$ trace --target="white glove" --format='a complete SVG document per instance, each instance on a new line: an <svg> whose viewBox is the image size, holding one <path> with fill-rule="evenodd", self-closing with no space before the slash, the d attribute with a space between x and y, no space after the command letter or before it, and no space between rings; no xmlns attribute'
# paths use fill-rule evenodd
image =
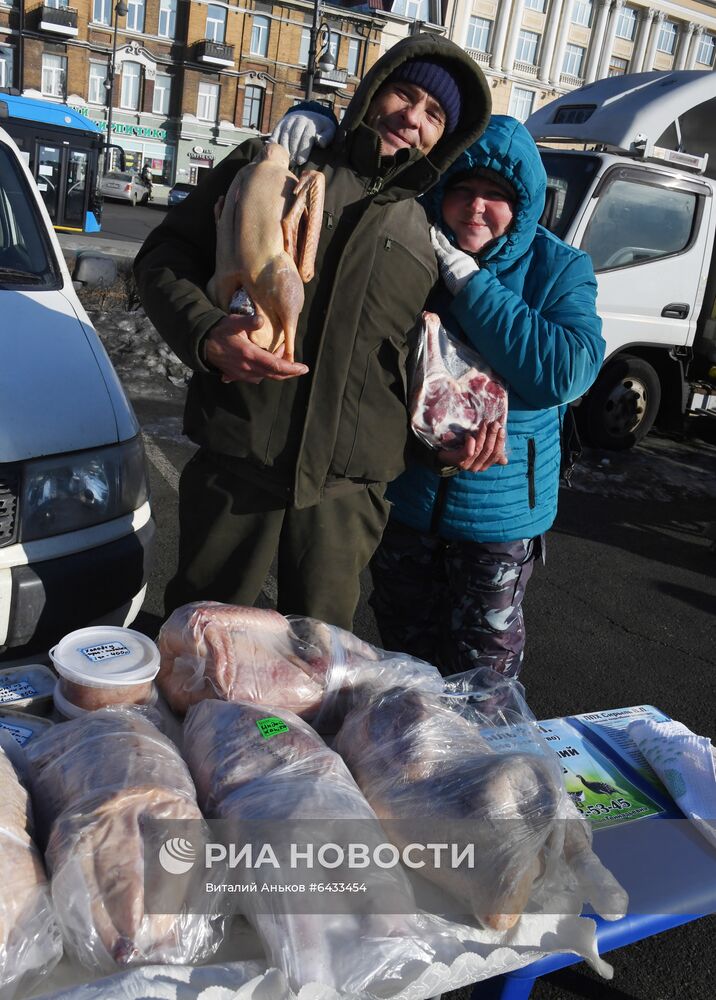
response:
<svg viewBox="0 0 716 1000"><path fill-rule="evenodd" d="M462 290L468 281L479 269L479 265L473 257L453 246L442 232L432 225L430 231L432 244L436 254L441 275L449 292L455 296Z"/></svg>
<svg viewBox="0 0 716 1000"><path fill-rule="evenodd" d="M323 149L332 141L337 128L332 118L314 111L297 111L285 114L271 134L270 141L282 145L289 153L291 161L298 165L303 165L308 159L315 143Z"/></svg>

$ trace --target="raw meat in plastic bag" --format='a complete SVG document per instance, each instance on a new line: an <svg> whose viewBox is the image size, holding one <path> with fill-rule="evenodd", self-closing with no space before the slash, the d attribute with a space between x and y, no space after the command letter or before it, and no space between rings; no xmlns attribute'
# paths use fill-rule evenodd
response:
<svg viewBox="0 0 716 1000"><path fill-rule="evenodd" d="M62 954L61 938L52 907L48 883L41 857L32 839L32 820L29 796L17 773L11 758L13 748L0 739L0 854L3 864L3 882L0 894L0 996L8 1000L38 977L47 973L57 964Z"/></svg>
<svg viewBox="0 0 716 1000"><path fill-rule="evenodd" d="M207 698L267 704L289 710L311 721L319 731L333 731L354 700L364 700L375 690L396 685L441 688L440 672L429 664L406 655L382 651L349 632L314 619L297 616L286 618L275 611L209 602L198 602L178 608L163 625L159 637L161 663L157 683L174 710L183 714L189 706Z"/></svg>
<svg viewBox="0 0 716 1000"><path fill-rule="evenodd" d="M422 317L417 344L412 360L410 402L411 425L414 432L429 448L454 450L461 447L468 432L477 432L484 423L499 422L502 426L506 426L508 399L506 389L502 381L489 367L475 350L451 337L436 314L425 312Z"/></svg>
<svg viewBox="0 0 716 1000"><path fill-rule="evenodd" d="M103 709L57 726L31 744L27 752L33 796L47 843L46 858L51 876L52 897L65 942L84 965L98 971L113 971L119 966L148 963L192 963L208 957L221 944L222 920L215 914L194 914L182 911L166 914L146 913L144 900L145 868L143 829L148 820L202 820L191 777L175 746L139 711L126 708Z"/></svg>
<svg viewBox="0 0 716 1000"><path fill-rule="evenodd" d="M300 718L280 708L208 700L189 709L185 723L185 753L196 784L199 801L208 817L233 821L232 838L243 844L258 835L256 824L268 824L272 830L285 831L303 846L316 834L332 844L337 824L349 822L359 841L380 829L374 814L340 757ZM281 969L295 989L314 981L354 995L382 979L395 979L410 962L430 962L434 951L423 935L419 918L413 916L415 905L405 872L398 867L379 872L381 888L402 906L398 913L374 913L375 896L349 895L350 912L322 912L322 897L308 893L300 897L274 892L242 893L238 897L242 910L256 930L267 953L269 964ZM304 870L274 870L269 866L241 873L246 881L299 881ZM310 881L331 882L337 878L335 870L315 864L309 871ZM263 720L281 723L273 735L265 739L257 723ZM321 842L313 844L317 857Z"/></svg>

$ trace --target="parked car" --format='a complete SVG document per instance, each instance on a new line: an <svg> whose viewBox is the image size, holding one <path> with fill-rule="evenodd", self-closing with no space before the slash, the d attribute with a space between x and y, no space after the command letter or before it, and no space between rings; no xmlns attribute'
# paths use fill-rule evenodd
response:
<svg viewBox="0 0 716 1000"><path fill-rule="evenodd" d="M101 177L99 185L99 191L106 198L128 201L134 206L140 203L145 205L148 201L150 192L137 172L129 172L111 171Z"/></svg>
<svg viewBox="0 0 716 1000"><path fill-rule="evenodd" d="M0 653L3 661L48 648L71 630L95 623L129 624L139 611L146 589L155 531L140 427L110 361L78 297L73 284L109 284L117 277L113 259L81 253L71 277L37 186L12 138L0 127L0 305L4 329L0 400Z"/></svg>
<svg viewBox="0 0 716 1000"><path fill-rule="evenodd" d="M193 189L194 189L195 185L185 182L176 182L169 191L167 205L171 207L184 200Z"/></svg>

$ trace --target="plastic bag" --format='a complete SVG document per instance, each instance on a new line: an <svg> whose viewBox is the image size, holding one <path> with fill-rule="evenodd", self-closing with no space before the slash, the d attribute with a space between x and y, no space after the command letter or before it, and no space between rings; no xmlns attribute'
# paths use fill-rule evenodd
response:
<svg viewBox="0 0 716 1000"><path fill-rule="evenodd" d="M38 806L39 825L47 840L46 858L51 877L52 898L66 945L84 965L97 971L113 971L119 966L148 963L192 963L208 957L221 944L222 920L216 913L192 914L180 903L172 913L148 913L145 909L145 864L143 832L148 820L189 820L203 822L191 777L177 750L141 712L127 708L102 709L56 727L32 743L27 753L33 797Z"/></svg>
<svg viewBox="0 0 716 1000"><path fill-rule="evenodd" d="M267 887L290 884L341 884L345 876L332 865L320 863L320 850L348 827L358 841L385 840L374 814L343 762L306 723L292 713L279 708L208 700L189 709L185 723L185 754L195 780L200 804L207 816L231 821L232 838L243 845L271 837L277 857L284 837L300 846L302 853L312 846L312 863L305 867L291 864L250 866L240 873L245 885L255 885L258 891L238 894L241 910L258 933L270 964L282 970L295 990L313 981L353 995L385 979L395 979L410 962L431 962L434 951L423 935L406 875L400 866L376 872L369 892L356 891L333 905L339 897L308 890L300 894L277 891ZM395 909L378 908L377 896ZM366 878L362 868L352 878Z"/></svg>
<svg viewBox="0 0 716 1000"><path fill-rule="evenodd" d="M366 700L374 691L399 684L407 688L415 684L440 690L443 685L438 670L431 665L406 655L382 651L346 631L311 618L293 616L286 618L275 611L199 601L177 609L163 625L158 639L162 662L156 682L174 710L183 714L190 705L209 698L277 706L312 720L314 727L323 732L334 731L355 700Z"/></svg>
<svg viewBox="0 0 716 1000"><path fill-rule="evenodd" d="M626 905L625 895L591 852L591 832L580 817L569 821L575 828L565 829L565 794L556 757L540 738L534 718L524 702L521 685L483 668L447 681L443 694L394 688L348 714L335 743L370 803L392 837L404 846L417 828L435 840L473 846L474 868L467 873L445 864L426 865L419 873L444 891L485 927L504 932L515 925L541 883L549 880L559 862L570 864L566 851L575 859L573 892L590 894L595 904L608 902L607 916L614 916L619 905ZM593 892L596 874L604 873L609 892ZM580 881L579 871L588 875Z"/></svg>
<svg viewBox="0 0 716 1000"><path fill-rule="evenodd" d="M505 385L475 350L455 339L446 331L436 314L424 312L418 328L416 347L412 357L410 383L410 412L412 430L429 448L454 450L463 446L467 432L477 432L484 423L498 422L506 427L508 399Z"/></svg>
<svg viewBox="0 0 716 1000"><path fill-rule="evenodd" d="M12 746L12 738L0 738L0 788L3 794L0 809L0 855L3 861L3 883L0 895L0 996L8 1000L38 977L47 974L61 958L63 946L51 903L49 889L41 857L32 839L32 818L29 797L13 762L16 745Z"/></svg>

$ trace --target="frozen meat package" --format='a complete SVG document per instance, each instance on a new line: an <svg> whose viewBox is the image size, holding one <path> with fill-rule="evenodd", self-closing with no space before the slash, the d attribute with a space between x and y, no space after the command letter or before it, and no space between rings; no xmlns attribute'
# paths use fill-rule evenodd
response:
<svg viewBox="0 0 716 1000"><path fill-rule="evenodd" d="M129 708L106 708L56 726L27 747L28 768L40 837L44 840L53 901L65 944L83 965L97 972L111 972L120 967L148 963L193 963L209 957L222 941L223 918L215 913L192 913L180 905L171 913L150 913L145 908L145 880L144 829L148 821L203 821L190 773L176 748L140 710Z"/></svg>
<svg viewBox="0 0 716 1000"><path fill-rule="evenodd" d="M190 708L184 724L184 752L195 780L199 801L207 817L228 821L232 839L264 850L263 836L274 829L275 856L279 857L283 834L317 859L343 825L359 840L383 837L373 812L343 762L304 721L288 710L246 703L207 700ZM310 983L319 983L351 996L376 989L381 982L396 981L411 963L430 964L435 952L416 909L410 885L400 866L379 871L368 891L342 896L348 903L334 908L335 898L309 886L337 885L336 879L346 877L334 869L331 863L292 867L290 862L275 870L270 864L246 868L240 875L245 886L256 885L256 892L240 892L239 908L255 929L265 949L268 964L281 970L295 991ZM298 895L274 890L270 886L305 883L307 891Z"/></svg>
<svg viewBox="0 0 716 1000"><path fill-rule="evenodd" d="M62 942L52 907L49 888L41 856L32 838L32 813L29 795L19 776L22 765L15 742L5 734L0 734L0 855L3 865L3 878L0 893L0 997L9 1000L39 977L51 971L62 956Z"/></svg>
<svg viewBox="0 0 716 1000"><path fill-rule="evenodd" d="M419 685L423 689L440 689L443 683L436 667L406 655L383 651L342 629L311 618L296 616L286 617L271 609L259 609L205 601L188 604L176 609L160 629L159 644L161 659L157 684L174 711L182 714L193 704L208 698L232 701L245 701L287 709L310 721L321 732L334 731L351 704L361 702L383 687Z"/></svg>

